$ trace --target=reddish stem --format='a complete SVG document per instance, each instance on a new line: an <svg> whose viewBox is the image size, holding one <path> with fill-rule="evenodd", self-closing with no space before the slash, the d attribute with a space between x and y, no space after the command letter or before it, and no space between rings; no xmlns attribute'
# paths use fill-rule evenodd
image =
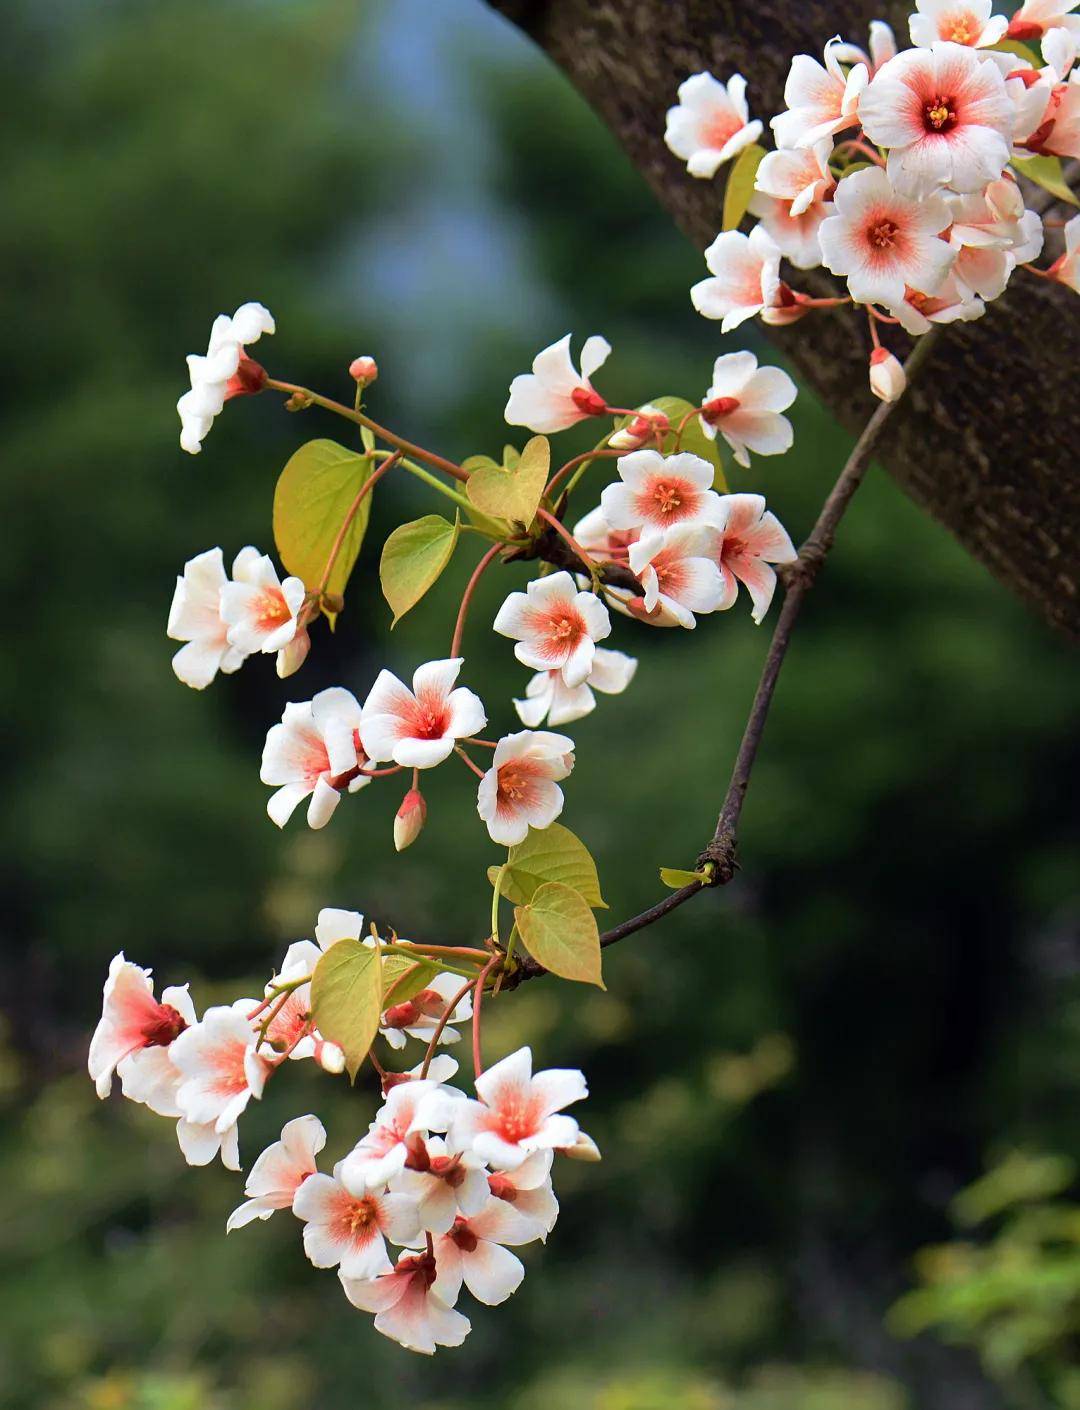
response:
<svg viewBox="0 0 1080 1410"><path fill-rule="evenodd" d="M482 557L473 572L463 594L454 630L449 654L451 659L459 657L466 618L472 597L480 578L487 567L494 558L505 546L501 541L488 549Z"/></svg>
<svg viewBox="0 0 1080 1410"><path fill-rule="evenodd" d="M492 957L476 979L474 991L472 1025L472 1035L474 1074L474 1082L483 1072L481 1053L481 1008L484 985L491 971L502 963L504 957L501 953Z"/></svg>
<svg viewBox="0 0 1080 1410"><path fill-rule="evenodd" d="M398 451L392 455L369 476L356 495L346 514L330 551L327 562L318 590L319 599L326 592L333 569L347 533L361 505L378 481L401 460L402 452Z"/></svg>
<svg viewBox="0 0 1080 1410"><path fill-rule="evenodd" d="M428 1046L420 1073L420 1079L426 1078L439 1040L458 1004L466 997L473 985L473 979L468 979L450 1000L434 1031Z"/></svg>
<svg viewBox="0 0 1080 1410"><path fill-rule="evenodd" d="M545 489L545 496L550 498L559 482L580 465L597 458L616 458L626 453L623 449L602 449L584 452L572 458L562 466L550 479Z"/></svg>
<svg viewBox="0 0 1080 1410"><path fill-rule="evenodd" d="M476 765L462 748L458 747L454 750L462 760L477 777L483 779L485 775L483 771Z"/></svg>
<svg viewBox="0 0 1080 1410"><path fill-rule="evenodd" d="M598 570L598 566L592 558L577 542L567 529L556 517L543 508L539 508L537 512L538 516L560 535L587 568Z"/></svg>

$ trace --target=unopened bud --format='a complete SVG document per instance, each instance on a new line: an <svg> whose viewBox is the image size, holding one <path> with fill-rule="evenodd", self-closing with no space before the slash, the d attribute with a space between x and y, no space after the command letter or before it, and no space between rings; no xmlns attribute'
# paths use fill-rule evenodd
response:
<svg viewBox="0 0 1080 1410"><path fill-rule="evenodd" d="M402 851L413 843L421 831L426 820L427 810L425 799L418 789L410 789L405 796L395 816L393 828L394 843L397 851Z"/></svg>
<svg viewBox="0 0 1080 1410"><path fill-rule="evenodd" d="M869 362L869 377L870 387L874 395L884 402L895 402L904 392L906 385L906 377L902 366L898 359L885 348L879 346L872 351Z"/></svg>
<svg viewBox="0 0 1080 1410"><path fill-rule="evenodd" d="M277 652L276 663L277 675L284 680L299 669L309 653L311 643L308 628L300 626L297 630L292 640Z"/></svg>
<svg viewBox="0 0 1080 1410"><path fill-rule="evenodd" d="M626 426L615 432L608 440L608 446L615 449L633 449L639 447L654 434L664 434L670 430L670 422L666 414L651 405L645 405L639 409L637 416Z"/></svg>
<svg viewBox="0 0 1080 1410"><path fill-rule="evenodd" d="M326 1072L333 1075L341 1073L345 1067L345 1055L343 1049L335 1043L327 1041L321 1041L316 1047L316 1059L320 1067Z"/></svg>
<svg viewBox="0 0 1080 1410"><path fill-rule="evenodd" d="M311 394L305 391L296 391L289 396L285 403L285 409L290 412L298 412L308 409L313 403Z"/></svg>
<svg viewBox="0 0 1080 1410"><path fill-rule="evenodd" d="M575 1145L560 1148L559 1153L569 1158L589 1162L599 1162L602 1158L600 1151L593 1139L584 1132L579 1131Z"/></svg>
<svg viewBox="0 0 1080 1410"><path fill-rule="evenodd" d="M369 356L359 356L350 363L349 374L360 386L366 386L378 379L379 370L375 359Z"/></svg>

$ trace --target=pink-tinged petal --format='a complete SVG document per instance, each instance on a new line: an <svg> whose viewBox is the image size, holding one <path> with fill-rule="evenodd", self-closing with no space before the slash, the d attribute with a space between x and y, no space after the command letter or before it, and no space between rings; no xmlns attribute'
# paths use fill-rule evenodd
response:
<svg viewBox="0 0 1080 1410"><path fill-rule="evenodd" d="M389 670L381 669L362 707L365 726L369 716L389 715L394 716L406 714L411 710L414 704L413 693Z"/></svg>
<svg viewBox="0 0 1080 1410"><path fill-rule="evenodd" d="M455 741L453 734L436 740L399 739L395 746L392 756L393 760L404 767L429 768L440 764L453 752Z"/></svg>
<svg viewBox="0 0 1080 1410"><path fill-rule="evenodd" d="M481 1209L469 1219L469 1230L478 1238L506 1245L519 1246L533 1241L536 1237L534 1221L519 1212L516 1202L494 1197L489 1192ZM512 1176L503 1178L517 1185L521 1171L527 1168L527 1162ZM539 1156L547 1156L549 1170L552 1152L540 1152ZM537 1160L535 1155L528 1160ZM515 1192L520 1195L522 1188Z"/></svg>
<svg viewBox="0 0 1080 1410"><path fill-rule="evenodd" d="M312 793L307 813L308 826L315 830L321 829L328 823L340 801L341 795L339 791L331 786L325 778L320 777Z"/></svg>
<svg viewBox="0 0 1080 1410"><path fill-rule="evenodd" d="M523 1163L528 1153L520 1144L512 1144L493 1132L485 1130L477 1134L472 1143L472 1149L495 1170L513 1170Z"/></svg>
<svg viewBox="0 0 1080 1410"><path fill-rule="evenodd" d="M748 527L743 537L746 548L751 555L773 563L789 563L795 561L797 553L790 537L774 514L765 512L756 526Z"/></svg>
<svg viewBox="0 0 1080 1410"><path fill-rule="evenodd" d="M445 1230L435 1243L436 1278L431 1290L447 1305L453 1305L458 1299L463 1281L464 1257L462 1250L454 1240L446 1235Z"/></svg>
<svg viewBox="0 0 1080 1410"><path fill-rule="evenodd" d="M781 414L769 411L756 411L739 409L724 419L719 428L726 439L761 455L775 455L785 453L793 445L793 430L790 422Z"/></svg>
<svg viewBox="0 0 1080 1410"><path fill-rule="evenodd" d="M724 496L725 502L728 506L727 535L742 538L758 525L765 511L766 501L764 495L745 493Z"/></svg>
<svg viewBox="0 0 1080 1410"><path fill-rule="evenodd" d="M499 1097L504 1091L527 1088L532 1076L532 1055L529 1046L523 1046L488 1068L476 1080L476 1088L481 1099L489 1105L498 1105Z"/></svg>
<svg viewBox="0 0 1080 1410"><path fill-rule="evenodd" d="M514 591L509 594L500 608L493 623L493 629L498 633L513 639L521 639L529 632L533 614L527 595L523 592Z"/></svg>
<svg viewBox="0 0 1080 1410"><path fill-rule="evenodd" d="M418 699L430 694L431 697L445 698L450 695L461 669L463 658L456 658L431 661L420 665L414 673L412 683L413 694Z"/></svg>
<svg viewBox="0 0 1080 1410"><path fill-rule="evenodd" d="M588 1096L588 1090L583 1074L577 1069L547 1069L535 1075L532 1081L532 1092L540 1098L542 1113L546 1116Z"/></svg>
<svg viewBox="0 0 1080 1410"><path fill-rule="evenodd" d="M210 684L220 669L224 658L229 649L228 642L217 644L202 641L191 641L178 650L171 659L174 673L181 682L193 689L201 690Z"/></svg>
<svg viewBox="0 0 1080 1410"><path fill-rule="evenodd" d="M572 335L568 333L563 337L537 354L532 363L532 372L553 389L567 393L572 392L581 382L581 378L573 364L570 348Z"/></svg>
<svg viewBox="0 0 1080 1410"><path fill-rule="evenodd" d="M464 1281L470 1292L480 1301L490 1306L498 1305L511 1296L523 1279L525 1270L520 1260L507 1249L486 1240L480 1240L473 1251L465 1255L462 1261Z"/></svg>
<svg viewBox="0 0 1080 1410"><path fill-rule="evenodd" d="M757 559L746 556L736 556L728 560L728 565L737 578L748 588L753 604L752 618L756 623L760 623L768 610L775 590L776 578L774 570L767 564Z"/></svg>
<svg viewBox="0 0 1080 1410"><path fill-rule="evenodd" d="M313 791L304 784L286 784L278 789L267 802L267 810L269 817L279 828L283 828L297 807Z"/></svg>
<svg viewBox="0 0 1080 1410"><path fill-rule="evenodd" d="M366 708L360 732L362 747L370 762L377 764L392 761L400 735L400 716L393 714L372 714Z"/></svg>
<svg viewBox="0 0 1080 1410"><path fill-rule="evenodd" d="M348 1300L360 1310L371 1313L380 1313L395 1305L405 1294L410 1280L408 1276L392 1272L371 1280L340 1279Z"/></svg>
<svg viewBox="0 0 1080 1410"><path fill-rule="evenodd" d="M478 696L468 688L458 687L450 693L448 701L449 718L448 729L455 738L462 738L479 734L486 727L487 719L484 707Z"/></svg>

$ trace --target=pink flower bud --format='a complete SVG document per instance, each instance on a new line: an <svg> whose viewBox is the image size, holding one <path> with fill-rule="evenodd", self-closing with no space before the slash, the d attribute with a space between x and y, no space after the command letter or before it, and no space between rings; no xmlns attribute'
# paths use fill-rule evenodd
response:
<svg viewBox="0 0 1080 1410"><path fill-rule="evenodd" d="M276 660L276 671L279 678L285 679L297 671L301 666L309 653L311 643L308 628L300 626L297 630L292 640L284 647L278 650Z"/></svg>
<svg viewBox="0 0 1080 1410"><path fill-rule="evenodd" d="M869 362L869 377L870 387L874 395L886 403L896 401L904 392L906 385L906 377L902 366L896 357L884 347L876 347L871 354Z"/></svg>
<svg viewBox="0 0 1080 1410"><path fill-rule="evenodd" d="M352 361L349 367L349 374L360 386L366 386L378 379L379 371L376 361L371 356L359 356Z"/></svg>
<svg viewBox="0 0 1080 1410"><path fill-rule="evenodd" d="M393 832L395 847L399 852L411 845L416 839L423 827L426 820L427 809L425 800L418 789L410 789L405 796L394 819Z"/></svg>

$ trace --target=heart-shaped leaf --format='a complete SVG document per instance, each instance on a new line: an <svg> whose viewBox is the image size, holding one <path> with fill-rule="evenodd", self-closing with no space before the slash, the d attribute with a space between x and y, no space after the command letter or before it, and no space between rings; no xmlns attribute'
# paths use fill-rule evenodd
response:
<svg viewBox="0 0 1080 1410"><path fill-rule="evenodd" d="M311 983L311 1006L316 1025L323 1037L336 1043L343 1049L350 1078L354 1078L364 1060L377 1033L382 1009L383 986L379 950L354 939L343 939L334 944L316 964Z"/></svg>
<svg viewBox="0 0 1080 1410"><path fill-rule="evenodd" d="M385 542L380 563L380 579L384 596L394 613L393 626L419 601L435 583L450 561L458 540L460 519L457 515L452 525L440 515L430 515L400 526L392 532Z"/></svg>
<svg viewBox="0 0 1080 1410"><path fill-rule="evenodd" d="M569 980L594 984L604 989L601 971L601 954L596 920L588 903L579 892L558 882L547 882L537 888L528 904L515 908L515 919L524 942L533 958L553 973Z"/></svg>
<svg viewBox="0 0 1080 1410"><path fill-rule="evenodd" d="M558 882L578 892L592 908L606 908L600 889L595 862L584 843L569 829L557 823L541 830L531 829L524 841L510 848L505 869L495 866L488 869L489 881L495 886L498 873L502 870L501 894L515 904L528 903L538 887L547 882Z"/></svg>
<svg viewBox="0 0 1080 1410"><path fill-rule="evenodd" d="M529 527L536 515L548 478L550 466L550 446L546 437L536 436L527 443L516 466L511 468L482 463L473 468L466 483L466 493L471 503L484 515Z"/></svg>

